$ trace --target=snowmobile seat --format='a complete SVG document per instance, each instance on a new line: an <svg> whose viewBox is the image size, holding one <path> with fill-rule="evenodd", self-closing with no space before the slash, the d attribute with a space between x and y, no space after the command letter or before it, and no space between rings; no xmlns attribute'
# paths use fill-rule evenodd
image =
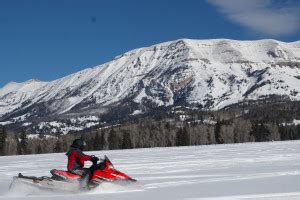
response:
<svg viewBox="0 0 300 200"><path fill-rule="evenodd" d="M61 170L54 169L49 172L52 174L52 178L60 180L72 181L81 179L81 176L76 174L74 174L70 172Z"/></svg>

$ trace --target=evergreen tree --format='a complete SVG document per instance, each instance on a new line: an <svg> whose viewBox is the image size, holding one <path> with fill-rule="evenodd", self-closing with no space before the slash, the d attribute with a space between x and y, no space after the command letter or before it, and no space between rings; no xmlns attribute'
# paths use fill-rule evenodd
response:
<svg viewBox="0 0 300 200"><path fill-rule="evenodd" d="M101 141L100 145L100 149L102 150L105 149L106 144L105 133L106 132L101 131L101 136L100 141Z"/></svg>
<svg viewBox="0 0 300 200"><path fill-rule="evenodd" d="M165 127L169 132L171 128L170 122L167 122L165 125Z"/></svg>
<svg viewBox="0 0 300 200"><path fill-rule="evenodd" d="M28 144L28 140L27 135L25 131L26 130L23 130L20 135L19 150L19 152L18 153L22 155L28 154L29 153Z"/></svg>
<svg viewBox="0 0 300 200"><path fill-rule="evenodd" d="M5 146L6 136L7 138L6 132L4 128L5 127L0 126L0 153L1 157L3 155L5 155Z"/></svg>
<svg viewBox="0 0 300 200"><path fill-rule="evenodd" d="M17 155L21 155L21 150L20 141L18 135L15 134L14 138L15 137L16 146L17 148L17 153L16 151Z"/></svg>
<svg viewBox="0 0 300 200"><path fill-rule="evenodd" d="M94 138L93 149L96 150L100 150L100 141L101 143L99 133L96 133L95 137Z"/></svg>
<svg viewBox="0 0 300 200"><path fill-rule="evenodd" d="M223 144L224 142L222 137L221 136L221 123L222 122L218 121L217 122L215 125L215 137L217 144Z"/></svg>
<svg viewBox="0 0 300 200"><path fill-rule="evenodd" d="M181 127L176 133L176 146L186 146L190 145L190 136L186 128L187 127Z"/></svg>
<svg viewBox="0 0 300 200"><path fill-rule="evenodd" d="M254 136L255 141L258 142L270 141L271 139L271 134L267 127L261 122L257 122L253 124L252 130L250 134Z"/></svg>
<svg viewBox="0 0 300 200"><path fill-rule="evenodd" d="M123 134L122 145L122 149L132 149L133 147L130 134L128 131L125 131Z"/></svg>
<svg viewBox="0 0 300 200"><path fill-rule="evenodd" d="M109 149L119 149L120 147L119 142L119 138L115 130L112 128L109 133L108 140Z"/></svg>

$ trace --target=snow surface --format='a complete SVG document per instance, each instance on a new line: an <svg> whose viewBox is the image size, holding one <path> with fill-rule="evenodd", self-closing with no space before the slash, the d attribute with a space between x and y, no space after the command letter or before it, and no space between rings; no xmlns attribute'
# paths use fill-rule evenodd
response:
<svg viewBox="0 0 300 200"><path fill-rule="evenodd" d="M87 152L99 156L108 155L114 164L116 168L127 173L138 180L138 184L130 186L118 186L107 183L99 187L96 191L81 193L62 193L56 194L49 192L35 190L29 187L21 186L8 192L8 187L13 175L21 172L27 175L48 175L50 169L55 168L65 169L66 163L66 156L62 154L32 155L24 156L0 157L0 199L19 200L35 200L39 199L54 200L97 200L101 199L108 200L135 200L139 199L148 200L177 200L181 199L190 200L196 200L209 199L213 200L236 199L260 199L264 200L285 199L300 199L300 141L289 141L285 142L254 143L240 144L161 148L107 151Z"/></svg>
<svg viewBox="0 0 300 200"><path fill-rule="evenodd" d="M300 125L300 120L298 119L294 119L293 122L289 123L282 123L282 125L287 126L295 126Z"/></svg>
<svg viewBox="0 0 300 200"><path fill-rule="evenodd" d="M0 122L0 125L5 125L12 124L14 122L8 121L3 121L5 122Z"/></svg>

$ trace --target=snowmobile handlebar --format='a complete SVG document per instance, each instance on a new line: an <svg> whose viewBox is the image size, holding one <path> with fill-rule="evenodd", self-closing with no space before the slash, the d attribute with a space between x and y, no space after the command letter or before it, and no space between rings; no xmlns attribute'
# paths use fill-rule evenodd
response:
<svg viewBox="0 0 300 200"><path fill-rule="evenodd" d="M99 160L99 158L95 156L92 156L91 161L94 163L92 164L97 164L97 163Z"/></svg>
<svg viewBox="0 0 300 200"><path fill-rule="evenodd" d="M104 159L97 157L93 155L92 154L92 158L91 161L95 167L98 163L98 162L101 163L105 161L106 160L106 156Z"/></svg>
<svg viewBox="0 0 300 200"><path fill-rule="evenodd" d="M106 155L105 154L104 158L99 158L95 156L92 157L91 162L93 163L91 167L91 168L95 168L104 169L108 164L109 162L109 165L113 168L114 168L113 164L110 161Z"/></svg>

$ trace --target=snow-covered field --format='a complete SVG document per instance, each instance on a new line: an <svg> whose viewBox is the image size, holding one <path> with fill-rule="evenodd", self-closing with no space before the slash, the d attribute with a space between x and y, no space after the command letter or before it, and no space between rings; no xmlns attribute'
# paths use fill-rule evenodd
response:
<svg viewBox="0 0 300 200"><path fill-rule="evenodd" d="M7 199L11 200L20 199L33 200L37 199L56 200L64 200L68 199L77 200L113 200L134 200L138 199L149 200L168 200L185 199L189 200L212 199L282 199L300 199L300 141L290 141L286 142L255 143L241 144L200 146L171 148L161 148L109 151L87 152L99 156L108 155L117 169L123 171L139 180L138 184L130 186L116 186L108 183L104 184L96 191L78 194L76 193L56 194L42 191L38 191L28 187L20 187L11 191L7 191L13 175L21 172L27 175L49 175L49 169L58 168L64 169L66 164L66 156L62 154L55 154L22 156L0 157L0 199Z"/></svg>

